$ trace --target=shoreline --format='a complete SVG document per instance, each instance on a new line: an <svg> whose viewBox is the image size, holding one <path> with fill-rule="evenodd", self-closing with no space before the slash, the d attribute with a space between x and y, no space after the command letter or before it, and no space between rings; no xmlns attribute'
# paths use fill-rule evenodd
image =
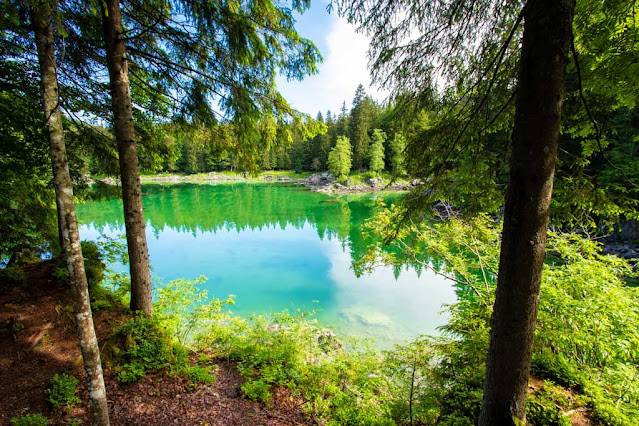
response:
<svg viewBox="0 0 639 426"><path fill-rule="evenodd" d="M155 183L191 183L202 184L241 183L289 183L307 187L310 191L333 195L360 193L387 192L407 192L418 184L415 180L410 183L404 182L396 182L390 185L388 180L381 178L370 178L356 184L351 177L342 184L338 183L336 179L328 173L301 174L298 178L279 172L263 172L258 177L245 176L238 174L211 172L205 174L183 175L152 175L140 177L142 184ZM119 185L119 179L108 177L99 180L104 183L111 185Z"/></svg>

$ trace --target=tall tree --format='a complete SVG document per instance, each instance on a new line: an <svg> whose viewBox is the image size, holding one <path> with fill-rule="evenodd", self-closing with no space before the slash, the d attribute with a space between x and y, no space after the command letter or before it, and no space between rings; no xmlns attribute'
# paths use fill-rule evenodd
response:
<svg viewBox="0 0 639 426"><path fill-rule="evenodd" d="M89 394L93 424L98 425L109 425L108 408L100 358L99 348L94 328L80 239L73 195L73 187L69 172L60 108L54 47L53 14L51 2L44 0L32 3L30 10L38 54L42 87L43 106L46 128L50 144L50 151L60 226L62 246L69 273L77 327Z"/></svg>
<svg viewBox="0 0 639 426"><path fill-rule="evenodd" d="M456 184L450 171L456 169L468 177L469 186L481 189L473 180L485 183L485 188L494 188L492 169L481 157L492 158L490 146L497 146L495 135L503 136L512 99L516 98L515 126L512 138L512 156L506 201L505 222L497 288L497 299L492 324L491 344L480 424L513 424L525 421L525 400L553 182L564 89L565 72L570 42L574 0L530 0L526 3L481 0L470 5L460 1L420 2L420 7L409 1L383 1L372 4L362 0L342 1L342 12L376 36L371 45L374 79L390 88L404 111L419 111L428 105L431 111L438 111L438 120L420 132L420 138L411 142L408 157L411 167L423 169L421 176L434 178L431 183L435 189L445 187L447 180ZM423 205L424 197L442 193L420 189L408 198L409 213ZM442 78L450 83L443 95L439 96L436 81ZM526 21L522 46L518 45L521 23ZM473 205L472 201L460 197L461 202ZM484 175L487 179L477 179L478 174Z"/></svg>
<svg viewBox="0 0 639 426"><path fill-rule="evenodd" d="M128 61L125 41L126 37L123 27L119 0L107 0L101 3L107 66L109 74L113 116L113 128L118 149L128 253L130 261L131 287L130 309L134 311L140 311L147 315L152 315L152 288L144 219L139 165L133 119L131 98L128 73Z"/></svg>
<svg viewBox="0 0 639 426"><path fill-rule="evenodd" d="M384 169L385 164L384 163L385 154L384 151L384 144L386 140L386 133L379 129L374 129L372 139L370 150L370 161L369 170L376 174L380 174Z"/></svg>
<svg viewBox="0 0 639 426"><path fill-rule="evenodd" d="M353 149L353 168L357 170L362 170L370 156L369 149L370 140L369 131L374 127L376 119L376 107L375 103L371 97L366 95L363 85L360 84L356 90L348 124L349 126L349 135Z"/></svg>
<svg viewBox="0 0 639 426"><path fill-rule="evenodd" d="M396 132L390 144L391 156L390 160L392 171L395 176L402 176L406 174L406 170L404 164L405 161L404 156L404 151L406 147L406 142L405 138L402 133Z"/></svg>
<svg viewBox="0 0 639 426"><path fill-rule="evenodd" d="M557 152L565 83L565 74L572 34L572 21L576 0L529 0L525 7L523 39L522 43L510 166L510 176L506 198L496 297L491 324L491 340L488 358L480 425L515 424L515 420L525 421L525 406L538 305Z"/></svg>

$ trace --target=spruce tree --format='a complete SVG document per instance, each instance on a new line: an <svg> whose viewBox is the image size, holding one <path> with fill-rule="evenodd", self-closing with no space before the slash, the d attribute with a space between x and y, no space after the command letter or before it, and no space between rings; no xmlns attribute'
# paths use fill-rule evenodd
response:
<svg viewBox="0 0 639 426"><path fill-rule="evenodd" d="M379 129L374 129L372 139L370 150L370 161L369 170L373 173L377 175L381 174L384 169L385 164L384 161L385 156L384 149L384 144L386 140L386 133Z"/></svg>
<svg viewBox="0 0 639 426"><path fill-rule="evenodd" d="M93 322L86 276L73 194L73 184L69 173L59 96L56 68L53 25L54 14L49 1L33 1L29 9L35 36L42 88L43 110L50 147L50 153L59 219L63 253L66 261L72 293L77 332L85 371L93 425L109 425L109 417L106 391L102 371L99 348Z"/></svg>
<svg viewBox="0 0 639 426"><path fill-rule="evenodd" d="M391 157L390 161L392 169L393 175L398 176L403 176L406 174L404 153L406 146L406 141L404 136L400 132L396 132L390 144L391 153Z"/></svg>

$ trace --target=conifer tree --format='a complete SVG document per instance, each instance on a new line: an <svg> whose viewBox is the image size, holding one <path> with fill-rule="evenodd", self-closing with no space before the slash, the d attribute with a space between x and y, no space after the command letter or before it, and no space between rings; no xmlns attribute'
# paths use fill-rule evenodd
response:
<svg viewBox="0 0 639 426"><path fill-rule="evenodd" d="M379 129L374 129L372 139L370 150L370 163L369 170L373 173L377 175L381 174L384 169L385 164L384 161L385 156L384 149L384 144L387 138L386 133Z"/></svg>
<svg viewBox="0 0 639 426"><path fill-rule="evenodd" d="M89 295L73 194L73 184L69 173L59 96L54 48L53 13L51 2L45 1L34 1L29 10L35 35L42 87L43 111L45 118L46 130L50 144L50 153L57 204L63 253L66 261L72 293L77 330L86 377L93 425L109 425L109 417L106 392L102 371L99 348L94 328Z"/></svg>
<svg viewBox="0 0 639 426"><path fill-rule="evenodd" d="M400 132L396 132L390 144L391 154L390 164L391 162L392 171L395 176L404 176L406 173L405 164L404 151L406 147L406 141L404 136Z"/></svg>

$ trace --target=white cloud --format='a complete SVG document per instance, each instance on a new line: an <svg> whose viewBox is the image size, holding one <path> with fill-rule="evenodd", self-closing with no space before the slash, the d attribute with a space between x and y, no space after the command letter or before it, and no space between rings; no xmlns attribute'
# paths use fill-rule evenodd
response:
<svg viewBox="0 0 639 426"><path fill-rule="evenodd" d="M302 81L287 82L283 79L278 80L278 87L286 99L298 110L314 115L320 110L324 115L328 109L337 114L344 100L350 109L355 90L360 83L364 85L366 92L379 101L383 101L388 94L370 86L370 74L367 68L367 52L369 40L365 35L357 33L354 26L350 24L344 19L331 14L330 20L331 24L325 38L327 51L323 52L324 62L320 65L318 74L307 78Z"/></svg>

